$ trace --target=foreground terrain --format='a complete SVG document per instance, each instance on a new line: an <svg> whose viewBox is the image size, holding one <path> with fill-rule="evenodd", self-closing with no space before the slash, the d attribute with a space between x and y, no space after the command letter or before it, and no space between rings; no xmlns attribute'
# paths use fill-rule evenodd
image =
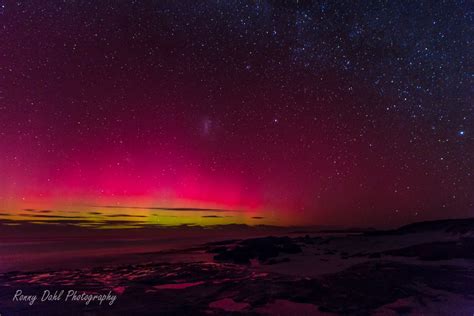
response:
<svg viewBox="0 0 474 316"><path fill-rule="evenodd" d="M143 259L141 263L119 263L79 268L47 269L40 271L11 271L0 274L0 312L4 315L62 315L66 312L70 315L225 315L427 315L472 315L474 311L474 219L417 223L394 230L343 234L324 234L312 232L294 232L288 236L262 237L225 240L205 243L188 249L139 254ZM109 295L109 299L104 301L65 301L65 295L71 290L79 293ZM38 295L36 302L12 300L19 289L25 295ZM41 301L45 290L58 293L64 289L63 297Z"/></svg>

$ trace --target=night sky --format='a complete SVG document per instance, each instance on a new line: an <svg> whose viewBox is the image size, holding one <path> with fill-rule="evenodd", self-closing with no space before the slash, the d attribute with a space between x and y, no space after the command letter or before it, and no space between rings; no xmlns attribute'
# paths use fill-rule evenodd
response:
<svg viewBox="0 0 474 316"><path fill-rule="evenodd" d="M44 1L0 1L0 211L13 211L31 207L72 210L79 205L109 205L191 207L215 207L271 216L283 225L300 224L384 225L438 218L474 216L474 161L473 50L474 13L467 1L275 1Z"/></svg>

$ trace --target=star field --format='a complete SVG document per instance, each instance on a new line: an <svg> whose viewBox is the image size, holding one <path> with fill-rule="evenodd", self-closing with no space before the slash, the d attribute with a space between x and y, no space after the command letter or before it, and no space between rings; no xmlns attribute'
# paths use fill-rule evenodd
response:
<svg viewBox="0 0 474 316"><path fill-rule="evenodd" d="M468 1L314 1L130 1L126 2L58 1L25 2L0 1L0 209L12 209L42 205L49 207L94 204L162 205L196 207L216 206L255 212L277 218L281 224L326 224L383 225L436 218L473 216L474 207L474 170L473 41L473 11Z"/></svg>

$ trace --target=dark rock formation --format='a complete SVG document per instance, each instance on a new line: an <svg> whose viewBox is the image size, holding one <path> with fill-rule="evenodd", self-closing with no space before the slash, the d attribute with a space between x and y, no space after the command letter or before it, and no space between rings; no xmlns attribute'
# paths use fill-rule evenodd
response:
<svg viewBox="0 0 474 316"><path fill-rule="evenodd" d="M288 237L266 237L262 238L256 238L244 240L230 247L219 247L210 249L209 252L218 254L213 258L217 261L233 262L239 264L245 264L249 263L251 259L257 259L263 263L272 258L278 257L279 253L290 254L300 253L302 250L300 246L292 239Z"/></svg>

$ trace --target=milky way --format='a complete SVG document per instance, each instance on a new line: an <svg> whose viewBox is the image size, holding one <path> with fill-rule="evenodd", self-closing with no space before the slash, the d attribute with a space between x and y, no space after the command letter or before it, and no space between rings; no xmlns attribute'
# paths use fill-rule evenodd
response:
<svg viewBox="0 0 474 316"><path fill-rule="evenodd" d="M466 1L289 1L24 1L0 1L0 210L9 211L40 207L74 210L77 205L111 205L228 208L275 218L279 224L330 224L381 225L436 218L472 216L474 199L474 135L472 95L473 10Z"/></svg>

